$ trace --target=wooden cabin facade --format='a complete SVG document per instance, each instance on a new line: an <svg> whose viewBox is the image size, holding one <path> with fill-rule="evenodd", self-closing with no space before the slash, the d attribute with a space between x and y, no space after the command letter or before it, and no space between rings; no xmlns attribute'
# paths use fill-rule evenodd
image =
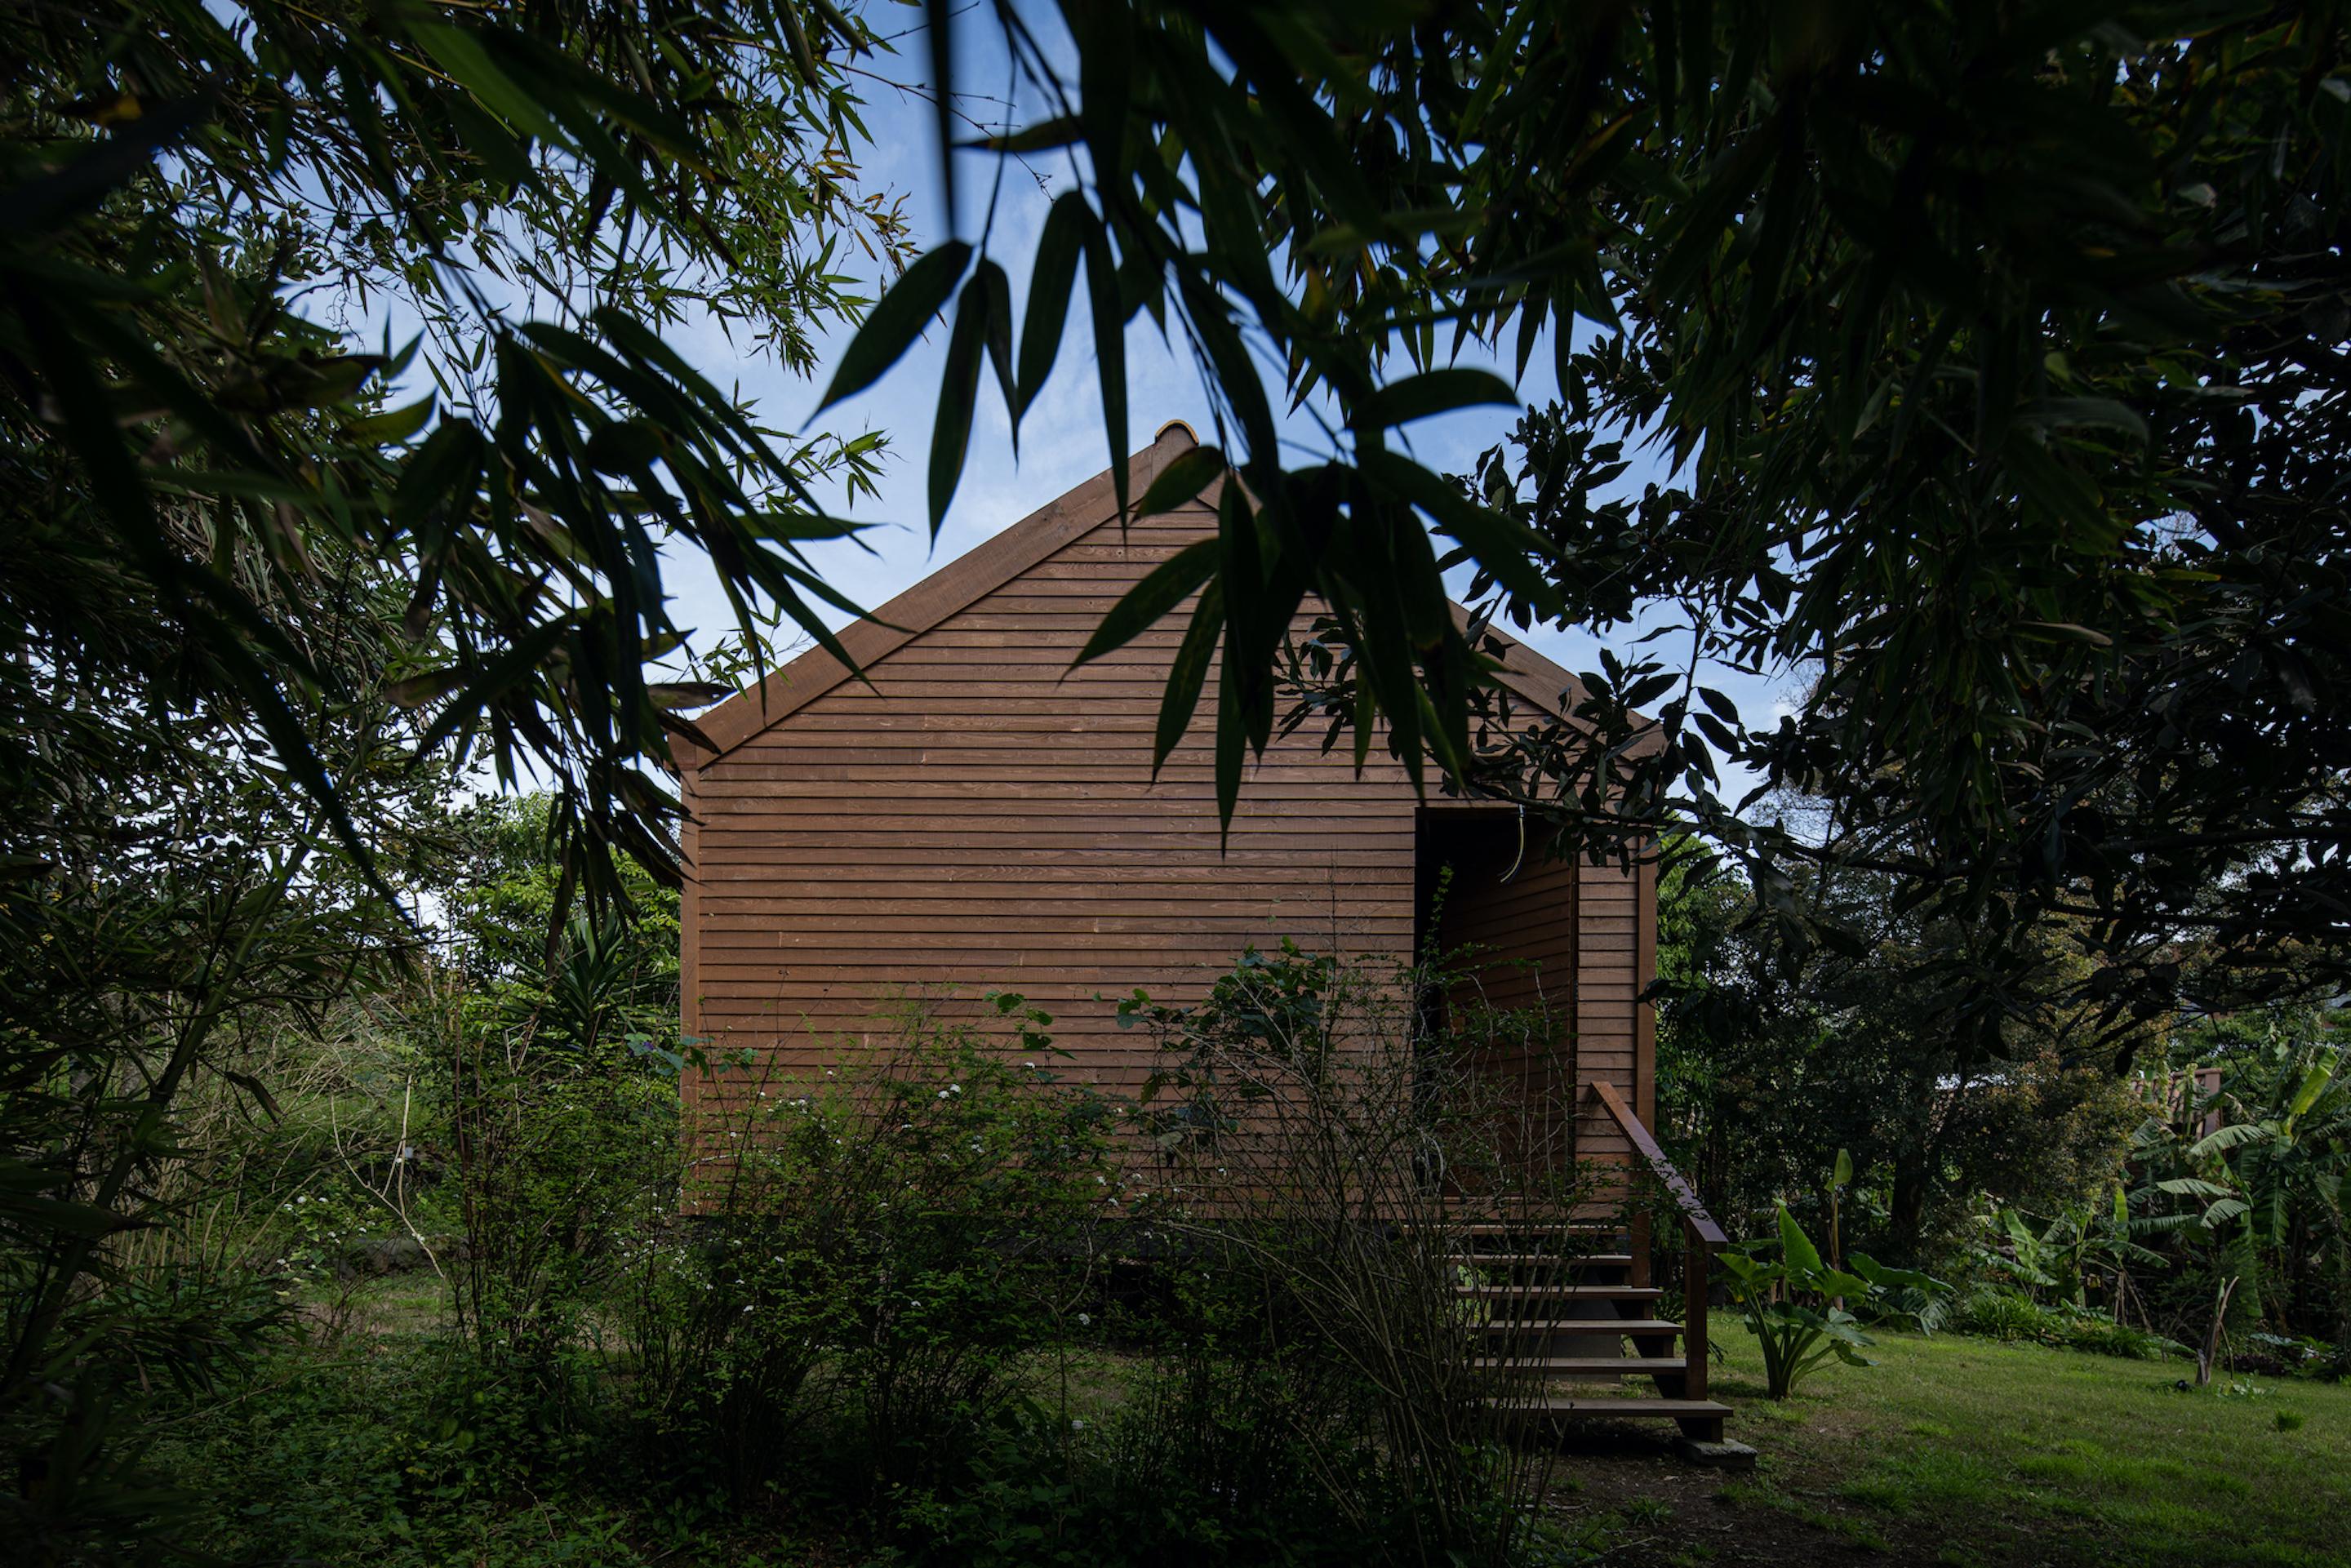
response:
<svg viewBox="0 0 2351 1568"><path fill-rule="evenodd" d="M1118 1026L1110 1000L1141 987L1160 1001L1190 1003L1251 944L1408 962L1427 932L1435 869L1453 867L1438 941L1486 954L1491 1000L1551 1011L1572 1049L1577 1082L1609 1080L1646 1118L1655 1092L1653 1024L1640 996L1654 968L1654 871L1546 857L1510 808L1417 796L1401 766L1379 748L1360 776L1346 747L1326 755L1314 734L1278 737L1245 778L1228 842L1219 847L1207 713L1155 779L1150 758L1157 706L1188 604L1113 656L1073 669L1071 661L1107 610L1150 569L1216 528L1207 501L1120 527L1107 473L1044 507L921 582L843 633L862 678L811 650L699 720L715 750L680 747L688 879L682 913L684 1029L718 1051L750 1046L785 1072L815 1069L872 1038L889 1001L915 987L976 1019L988 990L1016 990L1052 1013L1073 1074L1110 1089L1136 1089L1152 1068L1150 1040ZM1573 679L1530 649L1510 644L1504 676L1516 700L1555 714ZM1132 461L1135 494L1194 439L1176 423ZM1583 1157L1625 1157L1614 1128L1589 1127L1576 1142Z"/></svg>
<svg viewBox="0 0 2351 1568"><path fill-rule="evenodd" d="M1488 1065L1541 1114L1545 1164L1653 1168L1682 1207L1693 1314L1687 1325L1655 1320L1647 1221L1550 1214L1532 1223L1456 1226L1462 1294L1483 1298L1477 1334L1547 1379L1538 1414L1668 1417L1694 1439L1719 1439L1725 1407L1706 1398L1706 1259L1723 1239L1647 1135L1656 1094L1653 1022L1642 995L1655 967L1655 869L1550 856L1528 841L1515 808L1417 796L1402 766L1379 748L1359 774L1350 747L1327 754L1311 733L1277 738L1246 773L1228 841L1219 830L1207 713L1155 779L1151 764L1157 709L1189 604L1111 657L1071 667L1104 613L1151 569L1217 528L1208 500L1121 525L1107 473L1071 491L932 575L841 634L859 673L813 650L699 719L709 748L681 747L686 881L682 910L684 1030L716 1053L751 1048L768 1081L820 1078L827 1066L897 1039L904 997L998 1028L987 992L1015 990L1054 1015L1061 1071L1113 1091L1139 1089L1155 1066L1155 1041L1118 1024L1113 999L1142 988L1161 1003L1192 1004L1253 945L1406 964L1426 941L1482 952L1488 1000L1546 1015L1540 1041ZM1556 716L1576 693L1568 673L1507 640L1500 678L1515 702ZM725 1079L689 1079L688 1124L711 1127L737 1112ZM1131 464L1135 495L1195 439L1174 423ZM1656 1397L1620 1398L1618 1382L1653 1380ZM1438 873L1452 873L1432 930Z"/></svg>

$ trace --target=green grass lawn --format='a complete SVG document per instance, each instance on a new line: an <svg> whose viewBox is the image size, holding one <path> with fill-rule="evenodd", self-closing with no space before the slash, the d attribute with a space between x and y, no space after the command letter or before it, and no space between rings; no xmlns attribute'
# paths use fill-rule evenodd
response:
<svg viewBox="0 0 2351 1568"><path fill-rule="evenodd" d="M2221 1376L2211 1388L2181 1390L2193 1367L1955 1337L1881 1336L1872 1368L1825 1367L1791 1401L1768 1400L1751 1338L1727 1321L1713 1391L1737 1408L1729 1434L1760 1450L1752 1472L1707 1471L1672 1456L1649 1425L1586 1432L1557 1465L1551 1505L1562 1563L1610 1568L1888 1563L2220 1568L2220 1564L2351 1565L2351 1385ZM445 1341L445 1287L427 1274L366 1282L309 1305L319 1320L350 1322L340 1348L275 1369L247 1402L217 1416L212 1463L228 1466L276 1543L298 1525L320 1541L346 1539L341 1514L417 1515L414 1466L470 1473L426 1401ZM463 1488L434 1515L434 1530L475 1529L486 1545L465 1561L555 1561L524 1553L526 1541L600 1562L739 1563L754 1546L769 1561L798 1565L881 1561L819 1521L809 1542L776 1540L771 1523L705 1519L687 1528L601 1493L559 1504L567 1534L554 1542L541 1504L522 1510L495 1486L477 1496ZM1038 1372L1042 1380L1068 1375L1076 1404L1098 1426L1127 1395L1136 1365L1129 1356L1096 1352ZM434 1561L420 1548L398 1561Z"/></svg>
<svg viewBox="0 0 2351 1568"><path fill-rule="evenodd" d="M1767 1399L1751 1338L1724 1323L1729 1366L1716 1374L1715 1392L1739 1407L1729 1434L1759 1450L1758 1469L1744 1476L1699 1471L1664 1457L1569 1458L1562 1478L1579 1490L1563 1500L1614 1545L1608 1560L1649 1564L1883 1561L1961 1564L2351 1564L2351 1386L2216 1376L2213 1387L2182 1392L2175 1384L2194 1372L2187 1363L2143 1363L1962 1338L1883 1335L1873 1368L1825 1368L1786 1403Z"/></svg>

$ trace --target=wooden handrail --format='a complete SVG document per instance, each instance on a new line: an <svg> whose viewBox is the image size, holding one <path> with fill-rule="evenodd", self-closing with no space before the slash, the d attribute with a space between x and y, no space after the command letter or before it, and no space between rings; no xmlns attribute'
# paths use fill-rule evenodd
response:
<svg viewBox="0 0 2351 1568"><path fill-rule="evenodd" d="M1682 1333L1684 1367L1674 1387L1660 1378L1659 1386L1683 1398L1700 1401L1708 1399L1709 1376L1709 1276L1711 1255L1729 1247L1728 1238L1706 1209L1691 1184L1675 1168L1648 1130L1612 1082L1593 1081L1593 1093L1678 1206L1685 1231L1686 1248ZM1635 1269L1644 1283L1646 1278L1647 1228L1646 1218L1636 1217L1629 1226ZM1719 1417L1710 1427L1714 1439L1720 1437Z"/></svg>
<svg viewBox="0 0 2351 1568"><path fill-rule="evenodd" d="M1638 1119L1615 1086L1604 1081L1595 1081L1590 1085L1594 1095L1679 1207L1684 1225L1692 1241L1710 1251L1723 1250L1729 1245L1728 1238L1708 1213L1690 1183L1674 1167L1645 1124Z"/></svg>

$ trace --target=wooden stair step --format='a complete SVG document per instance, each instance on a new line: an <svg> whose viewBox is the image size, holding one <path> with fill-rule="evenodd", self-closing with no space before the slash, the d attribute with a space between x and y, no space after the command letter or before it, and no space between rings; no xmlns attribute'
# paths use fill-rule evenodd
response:
<svg viewBox="0 0 2351 1568"><path fill-rule="evenodd" d="M1621 1220L1470 1220L1463 1225L1429 1225L1428 1229L1437 1229L1461 1237L1554 1237L1563 1231L1572 1234L1622 1234L1625 1228ZM1403 1229L1421 1229L1412 1224Z"/></svg>
<svg viewBox="0 0 2351 1568"><path fill-rule="evenodd" d="M1658 1299L1664 1292L1657 1287L1610 1284L1559 1283L1504 1283L1495 1284L1457 1285L1452 1289L1456 1297L1509 1299L1573 1299L1623 1301L1646 1301Z"/></svg>
<svg viewBox="0 0 2351 1568"><path fill-rule="evenodd" d="M1628 1267L1631 1261L1629 1254L1616 1253L1566 1254L1559 1253L1489 1253L1465 1252L1447 1254L1446 1260L1450 1263L1472 1266L1574 1266Z"/></svg>
<svg viewBox="0 0 2351 1568"><path fill-rule="evenodd" d="M1478 1358L1471 1364L1479 1370L1531 1372L1552 1376L1618 1377L1684 1374L1688 1366L1685 1357L1644 1357L1640 1356L1591 1357L1564 1356L1561 1357L1499 1358Z"/></svg>
<svg viewBox="0 0 2351 1568"><path fill-rule="evenodd" d="M1522 1320L1501 1319L1470 1326L1485 1333L1577 1334L1648 1338L1679 1335L1683 1325L1671 1321L1616 1319Z"/></svg>
<svg viewBox="0 0 2351 1568"><path fill-rule="evenodd" d="M1730 1406L1713 1400L1630 1397L1593 1397L1552 1395L1523 1401L1499 1400L1499 1405L1529 1416L1686 1418L1706 1416L1725 1416L1733 1413Z"/></svg>

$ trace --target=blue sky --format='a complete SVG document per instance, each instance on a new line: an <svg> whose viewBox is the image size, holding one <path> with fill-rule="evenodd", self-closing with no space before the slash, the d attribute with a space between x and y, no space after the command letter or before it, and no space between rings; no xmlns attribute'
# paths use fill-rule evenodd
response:
<svg viewBox="0 0 2351 1568"><path fill-rule="evenodd" d="M817 415L823 378L846 333L833 333L819 380L806 382L732 343L714 327L673 333L673 341L721 385L735 385L756 401L764 422L792 434L885 432L891 454L878 504L861 504L854 515L877 524L858 544L828 545L812 553L825 577L857 603L872 608L1107 466L1110 455L1101 423L1092 336L1081 304L1072 312L1052 377L1024 420L1017 460L1007 410L985 375L964 477L935 541L927 529L925 495L930 430L946 331L938 322L893 370L868 392ZM860 82L873 144L856 151L869 187L905 193L917 243L925 249L947 235L933 106L917 93L895 90L877 78L918 84L925 78L925 46L917 31L898 39L899 55L864 63L875 75ZM1167 420L1182 419L1213 440L1209 402L1192 363L1144 314L1127 329L1131 447L1141 448ZM1033 173L1015 165L1003 171L990 252L1008 271L1016 305L1026 303L1028 260L1053 196L1068 184L1060 168L1040 160ZM1441 472L1465 471L1515 424L1517 411L1495 406L1422 422L1405 432L1421 459ZM704 562L680 558L671 571L679 622L714 637L732 623ZM997 172L991 158L961 153L957 170L963 238L976 238ZM1776 684L1718 673L1709 682L1725 689L1750 723L1771 723ZM1574 631L1537 631L1525 640L1573 670L1594 664L1596 640ZM988 79L992 40L985 11L964 13L962 79ZM1540 345L1518 390L1525 403L1539 406L1555 395L1550 345ZM1317 447L1321 434L1310 417L1291 415L1283 433L1301 452ZM1664 475L1638 453L1622 485L1632 493ZM919 11L886 6L874 14L883 32L894 17L917 26ZM962 107L979 119L1000 118L1002 107L967 99ZM1509 371L1471 347L1460 361ZM1623 653L1642 629L1632 627L1611 637Z"/></svg>

